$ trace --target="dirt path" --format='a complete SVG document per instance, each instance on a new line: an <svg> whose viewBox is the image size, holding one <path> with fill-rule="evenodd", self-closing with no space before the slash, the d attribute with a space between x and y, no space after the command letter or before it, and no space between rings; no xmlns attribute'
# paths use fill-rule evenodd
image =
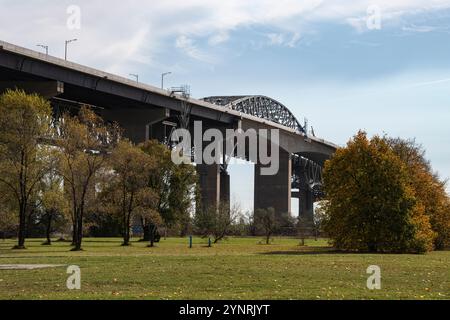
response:
<svg viewBox="0 0 450 320"><path fill-rule="evenodd" d="M58 265L52 264L54 265L46 264L37 264L33 265L19 264L10 264L6 265L0 265L0 270L31 270L40 269L53 268L62 267L66 265Z"/></svg>

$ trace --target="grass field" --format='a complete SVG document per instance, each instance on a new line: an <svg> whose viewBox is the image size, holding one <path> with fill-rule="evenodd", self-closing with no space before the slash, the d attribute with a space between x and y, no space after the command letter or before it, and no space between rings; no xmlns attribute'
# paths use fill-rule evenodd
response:
<svg viewBox="0 0 450 320"><path fill-rule="evenodd" d="M333 252L324 240L308 241L306 247L300 247L297 239L277 238L272 245L259 244L260 238L232 238L208 249L203 239L194 239L194 249L188 249L188 239L164 239L154 248L147 248L145 243L133 242L132 247L120 247L121 239L85 239L83 252L69 252L69 243L56 243L52 246L41 246L42 240L27 240L27 250L17 251L11 249L15 242L10 240L0 241L0 265L11 264L51 264L78 265L81 269L82 290L69 291L66 286L67 275L65 267L35 270L0 270L0 299L265 299L450 299L450 252L435 252L424 255L345 254ZM367 276L366 271L369 265L379 265L382 272L382 290L368 290L366 286Z"/></svg>

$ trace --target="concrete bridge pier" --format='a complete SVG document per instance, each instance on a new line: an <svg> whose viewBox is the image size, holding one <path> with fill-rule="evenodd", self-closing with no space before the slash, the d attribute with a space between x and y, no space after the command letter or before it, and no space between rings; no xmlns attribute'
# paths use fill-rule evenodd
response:
<svg viewBox="0 0 450 320"><path fill-rule="evenodd" d="M206 210L212 206L216 206L220 200L220 165L208 165L202 164L196 166L197 174L198 172L199 179L201 198L201 206L203 210Z"/></svg>
<svg viewBox="0 0 450 320"><path fill-rule="evenodd" d="M228 173L219 165L214 164L212 165L207 165L203 164L201 165L197 165L196 169L199 176L199 180L201 196L201 205L204 211L205 210L212 207L217 207L221 203L225 203L230 205L230 177Z"/></svg>
<svg viewBox="0 0 450 320"><path fill-rule="evenodd" d="M271 207L275 209L276 214L291 213L291 180L292 172L291 157L289 153L281 149L280 148L279 170L277 174L272 176L265 176L261 175L261 170L264 166L259 163L255 164L254 202L254 209L266 209Z"/></svg>
<svg viewBox="0 0 450 320"><path fill-rule="evenodd" d="M312 226L314 222L314 197L313 193L309 188L309 187L305 182L301 187L298 193L299 201L299 217L302 218L303 222L307 224L308 226Z"/></svg>
<svg viewBox="0 0 450 320"><path fill-rule="evenodd" d="M230 176L226 169L222 167L220 171L220 202L223 203L228 204L226 205L230 206Z"/></svg>

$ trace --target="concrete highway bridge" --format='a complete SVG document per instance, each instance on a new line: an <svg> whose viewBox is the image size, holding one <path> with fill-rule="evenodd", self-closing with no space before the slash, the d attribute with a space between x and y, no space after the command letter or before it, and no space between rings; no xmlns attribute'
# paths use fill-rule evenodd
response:
<svg viewBox="0 0 450 320"><path fill-rule="evenodd" d="M0 92L10 88L20 88L26 91L38 93L50 100L56 116L66 110L75 109L83 105L89 105L107 121L116 121L122 126L125 135L136 144L149 139L157 139L163 142L169 140L174 128L181 127L192 131L194 121L202 121L203 129L217 128L222 131L229 129L279 129L280 167L278 174L271 176L260 175L262 165L255 160L254 209L273 207L277 213L291 212L291 197L300 198L299 215L312 220L314 200L320 195L321 173L324 163L337 149L337 145L307 134L306 130L285 106L271 98L262 96L223 96L211 97L199 100L192 98L181 89L164 90L115 75L94 69L0 41ZM209 165L201 164L196 166L200 177L200 183L203 205L213 205L230 199L230 179L226 164Z"/></svg>

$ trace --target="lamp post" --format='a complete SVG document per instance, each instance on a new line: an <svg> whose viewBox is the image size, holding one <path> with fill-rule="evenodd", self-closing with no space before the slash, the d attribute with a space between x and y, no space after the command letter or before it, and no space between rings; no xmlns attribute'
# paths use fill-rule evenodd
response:
<svg viewBox="0 0 450 320"><path fill-rule="evenodd" d="M137 83L139 83L139 75L137 74L128 74L131 76L135 78Z"/></svg>
<svg viewBox="0 0 450 320"><path fill-rule="evenodd" d="M48 54L49 47L47 45L37 44L37 46L45 49L46 53L47 56Z"/></svg>
<svg viewBox="0 0 450 320"><path fill-rule="evenodd" d="M73 39L69 40L66 40L65 43L65 59L67 62L67 51L68 45L69 43L77 41L79 39Z"/></svg>
<svg viewBox="0 0 450 320"><path fill-rule="evenodd" d="M164 80L165 76L172 74L172 72L165 72L167 73L163 73L161 76L161 89L165 90L164 89Z"/></svg>

